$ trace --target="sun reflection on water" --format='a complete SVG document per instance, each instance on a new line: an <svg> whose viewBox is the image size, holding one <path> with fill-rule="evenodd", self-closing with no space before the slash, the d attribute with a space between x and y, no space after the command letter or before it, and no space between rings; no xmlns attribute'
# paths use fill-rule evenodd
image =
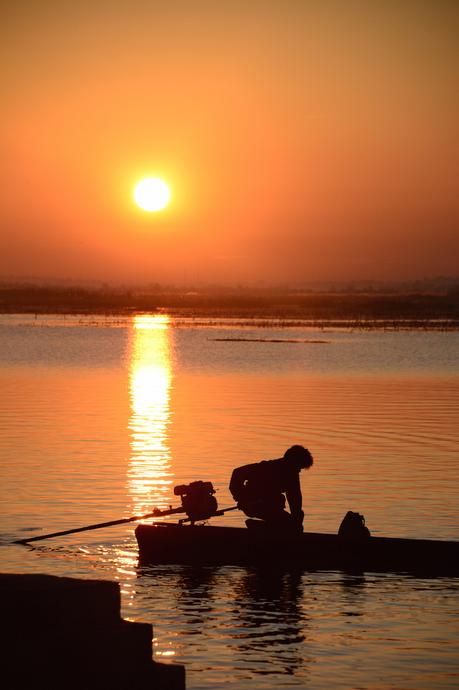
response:
<svg viewBox="0 0 459 690"><path fill-rule="evenodd" d="M129 421L130 441L130 460L127 478L129 493L132 499L133 511L138 514L150 512L154 507L165 508L171 492L170 488L173 481L169 443L169 427L171 418L170 399L172 376L172 361L170 340L169 317L164 315L138 315L133 318L130 372L130 417Z"/></svg>

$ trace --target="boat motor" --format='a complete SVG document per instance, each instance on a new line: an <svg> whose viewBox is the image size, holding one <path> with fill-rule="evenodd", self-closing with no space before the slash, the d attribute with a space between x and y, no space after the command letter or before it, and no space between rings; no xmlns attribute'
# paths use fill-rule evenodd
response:
<svg viewBox="0 0 459 690"><path fill-rule="evenodd" d="M215 491L211 482L204 482L200 480L186 485L179 485L174 488L174 495L180 496L183 508L191 522L208 519L216 513L218 509L218 504L214 495Z"/></svg>

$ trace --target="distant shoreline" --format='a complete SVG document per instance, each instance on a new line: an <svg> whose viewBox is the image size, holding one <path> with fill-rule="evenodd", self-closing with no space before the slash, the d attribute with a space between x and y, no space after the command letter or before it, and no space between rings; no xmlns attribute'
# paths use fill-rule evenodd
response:
<svg viewBox="0 0 459 690"><path fill-rule="evenodd" d="M218 314L200 313L185 313L175 310L140 311L136 310L94 310L82 311L78 310L48 311L4 311L0 310L0 316L32 316L36 322L30 325L39 325L38 318L57 317L73 317L80 320L80 325L105 325L97 319L125 319L131 317L146 315L168 315L171 320L171 326L184 328L191 327L222 328L220 327L275 329L305 329L327 331L333 330L366 331L378 330L383 331L418 331L455 332L459 331L459 319L306 319L293 319L276 316L252 316L222 312Z"/></svg>
<svg viewBox="0 0 459 690"><path fill-rule="evenodd" d="M220 319L231 319L233 325L245 325L255 327L278 327L341 328L357 330L420 330L459 331L459 290L442 293L331 293L304 292L288 290L233 290L181 292L177 290L158 290L99 289L28 286L2 286L0 290L0 314L27 314L39 316L56 315L125 317L148 313L167 314L173 319L191 320L194 324L217 325Z"/></svg>

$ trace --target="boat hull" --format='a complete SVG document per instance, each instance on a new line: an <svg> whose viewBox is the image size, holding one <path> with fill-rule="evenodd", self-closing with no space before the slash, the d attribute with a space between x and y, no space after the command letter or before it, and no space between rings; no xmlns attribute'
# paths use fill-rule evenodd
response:
<svg viewBox="0 0 459 690"><path fill-rule="evenodd" d="M313 533L291 534L231 527L178 525L169 523L139 524L135 531L139 549L139 564L242 565L262 564L272 566L297 566L307 570L353 570L379 572L406 572L429 575L459 575L459 542L447 541L371 537L362 541L350 540L334 534Z"/></svg>

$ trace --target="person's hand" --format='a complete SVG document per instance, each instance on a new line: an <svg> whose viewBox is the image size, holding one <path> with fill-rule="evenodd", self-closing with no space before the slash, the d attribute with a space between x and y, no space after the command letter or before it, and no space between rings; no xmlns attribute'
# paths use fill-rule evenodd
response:
<svg viewBox="0 0 459 690"><path fill-rule="evenodd" d="M298 530L302 532L303 530L303 525L304 513L303 511L299 511L294 517L295 523Z"/></svg>

